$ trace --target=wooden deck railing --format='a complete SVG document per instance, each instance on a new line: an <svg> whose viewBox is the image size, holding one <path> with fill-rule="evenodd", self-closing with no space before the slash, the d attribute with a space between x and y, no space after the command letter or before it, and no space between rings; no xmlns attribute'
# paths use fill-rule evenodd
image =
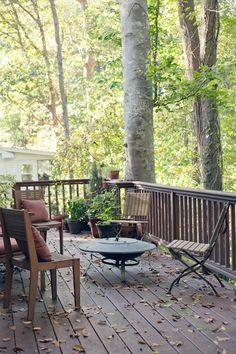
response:
<svg viewBox="0 0 236 354"><path fill-rule="evenodd" d="M80 196L85 198L88 194L89 190L89 179L75 179L73 180L66 180L44 181L18 182L15 184L14 188L18 190L23 189L36 189L40 188L44 189L45 193L45 201L48 207L50 217L57 214L61 212L65 212L67 208L67 202L75 196Z"/></svg>
<svg viewBox="0 0 236 354"><path fill-rule="evenodd" d="M232 193L204 190L178 188L148 183L141 182L109 181L109 186L117 189L118 196L124 190L135 189L151 193L151 206L149 222L149 232L163 242L168 243L175 239L181 238L190 241L208 243L223 204L228 201L230 202L227 233L218 242L212 255L210 264L212 268L227 276L236 279L236 210L235 206L236 202L236 193Z"/></svg>
<svg viewBox="0 0 236 354"><path fill-rule="evenodd" d="M229 211L228 224L228 228L225 236L220 239L211 258L211 267L226 276L236 279L236 193L232 193L172 187L155 184L140 182L111 180L107 182L110 188L115 188L117 191L118 201L124 191L131 189L149 192L151 193L151 206L149 222L149 232L155 237L165 243L169 243L176 238L183 238L186 240L207 243L211 235L221 209L223 204L227 201L231 203ZM81 179L79 180L43 181L33 182L22 182L16 183L15 188L19 189L24 188L44 188L50 215L66 210L67 203L74 195L87 196L89 189L89 179Z"/></svg>

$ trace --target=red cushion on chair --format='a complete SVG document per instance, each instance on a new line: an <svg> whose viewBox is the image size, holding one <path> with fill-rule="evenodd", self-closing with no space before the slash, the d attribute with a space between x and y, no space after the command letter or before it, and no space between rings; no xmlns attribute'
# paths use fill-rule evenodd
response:
<svg viewBox="0 0 236 354"><path fill-rule="evenodd" d="M10 238L11 245L12 249L13 252L18 251L19 251L19 248L17 243L15 239L14 238ZM3 239L3 237L0 237L0 255L4 255L5 253L5 249Z"/></svg>
<svg viewBox="0 0 236 354"><path fill-rule="evenodd" d="M31 218L32 223L39 222L49 221L49 218L47 209L46 209L44 201L40 199L41 200L31 200L27 199L22 201L23 208L28 210L28 212L32 213Z"/></svg>
<svg viewBox="0 0 236 354"><path fill-rule="evenodd" d="M38 258L39 261L52 261L52 257L49 249L47 245L39 231L33 226L32 227L32 232L35 244L36 251ZM29 255L28 250L26 244L26 242L18 240L17 242L19 247L24 255L28 258L29 258Z"/></svg>

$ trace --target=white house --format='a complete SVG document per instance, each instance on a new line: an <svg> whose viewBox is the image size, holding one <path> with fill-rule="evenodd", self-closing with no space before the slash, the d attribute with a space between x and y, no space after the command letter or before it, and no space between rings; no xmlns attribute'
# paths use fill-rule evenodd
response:
<svg viewBox="0 0 236 354"><path fill-rule="evenodd" d="M0 147L0 175L6 174L10 174L15 176L17 181L21 181L45 179L49 177L50 173L50 162L53 158L54 153L44 151L23 149Z"/></svg>

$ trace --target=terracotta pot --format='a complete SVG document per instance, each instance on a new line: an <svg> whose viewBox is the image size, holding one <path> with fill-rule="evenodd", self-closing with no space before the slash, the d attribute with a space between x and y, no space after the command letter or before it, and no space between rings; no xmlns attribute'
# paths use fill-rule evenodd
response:
<svg viewBox="0 0 236 354"><path fill-rule="evenodd" d="M99 235L98 230L96 224L99 220L100 219L94 218L92 219L90 219L88 224L89 224L92 235L95 238L99 238Z"/></svg>
<svg viewBox="0 0 236 354"><path fill-rule="evenodd" d="M119 179L119 170L113 170L109 172L108 177L111 179Z"/></svg>

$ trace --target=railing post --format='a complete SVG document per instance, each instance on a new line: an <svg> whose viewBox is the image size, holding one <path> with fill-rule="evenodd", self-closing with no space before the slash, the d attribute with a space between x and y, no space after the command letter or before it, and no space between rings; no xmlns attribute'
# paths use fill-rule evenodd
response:
<svg viewBox="0 0 236 354"><path fill-rule="evenodd" d="M176 195L172 190L171 195L170 201L171 203L171 228L170 243L173 239L177 238L178 233L176 227Z"/></svg>

